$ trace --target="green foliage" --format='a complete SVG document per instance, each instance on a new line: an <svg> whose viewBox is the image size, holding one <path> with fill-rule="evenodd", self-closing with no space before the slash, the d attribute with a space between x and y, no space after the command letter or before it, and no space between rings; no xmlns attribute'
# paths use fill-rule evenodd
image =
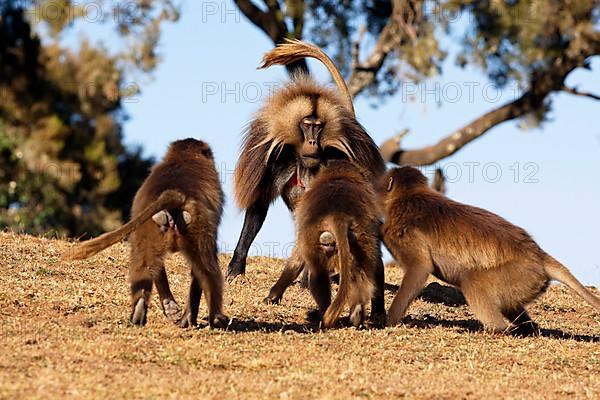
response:
<svg viewBox="0 0 600 400"><path fill-rule="evenodd" d="M474 23L467 31L464 38L465 51L460 56L460 62L472 62L482 67L493 81L500 86L515 80L525 84L531 79L534 71L548 71L553 68L553 62L561 58L566 51L572 54L581 53L589 46L589 35L597 29L599 3L587 0L557 0L543 1L520 0L516 1L464 1L463 9L473 16Z"/></svg>
<svg viewBox="0 0 600 400"><path fill-rule="evenodd" d="M119 225L127 214L134 192L148 172L153 160L144 158L139 149L130 150L123 146L121 126L126 117L122 108L122 98L131 94L131 88L123 83L125 70L152 71L159 58L154 49L158 41L161 21L177 19L177 11L170 1L117 2L118 8L103 11L116 13L121 17L108 19L130 46L113 55L102 45L93 45L84 38L76 50L62 46L59 39L68 33L69 27L85 16L81 3L63 0L25 1L8 1L0 4L0 227L38 234L53 232L68 235L98 234ZM49 32L54 39L47 43L39 40L38 30Z"/></svg>
<svg viewBox="0 0 600 400"><path fill-rule="evenodd" d="M353 41L357 41L357 33L362 31L360 44L374 44L392 15L392 0L371 0L367 1L347 0L342 1L332 0L306 0L307 12L310 17L308 36L310 40L332 52L343 73L347 75L350 70L353 57ZM379 72L377 82L369 88L370 95L381 98L395 93L402 81L418 81L435 75L441 70L441 62L446 58L446 53L440 47L436 33L436 24L439 20L439 15L425 12L425 1L402 1L403 9L401 13L403 20L407 22L406 30L414 30L414 36L400 41L394 48L394 57L388 58ZM361 53L360 57L367 57L367 53Z"/></svg>

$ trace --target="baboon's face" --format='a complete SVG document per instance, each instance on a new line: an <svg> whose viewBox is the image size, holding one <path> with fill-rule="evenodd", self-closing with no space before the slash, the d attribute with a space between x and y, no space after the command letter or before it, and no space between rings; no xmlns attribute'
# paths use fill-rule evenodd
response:
<svg viewBox="0 0 600 400"><path fill-rule="evenodd" d="M319 168L327 159L353 159L353 152L347 132L347 126L354 126L350 116L334 101L317 93L312 93L296 95L284 91L275 97L272 103L261 114L262 123L257 127L265 129L264 138L260 144L269 144L266 159L277 158L288 149L294 151L294 157L300 166L313 171Z"/></svg>
<svg viewBox="0 0 600 400"><path fill-rule="evenodd" d="M298 152L300 160L304 167L309 169L313 169L319 166L322 160L322 152L320 144L320 135L322 134L324 127L324 123L320 118L313 116L307 116L302 119L299 125L299 128L302 134L303 141Z"/></svg>

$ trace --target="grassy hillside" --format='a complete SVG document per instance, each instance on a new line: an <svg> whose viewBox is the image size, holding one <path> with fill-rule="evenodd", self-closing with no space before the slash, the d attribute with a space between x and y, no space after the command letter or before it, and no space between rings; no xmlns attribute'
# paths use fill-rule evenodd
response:
<svg viewBox="0 0 600 400"><path fill-rule="evenodd" d="M561 286L554 286L530 308L532 317L544 328L542 337L528 338L498 337L478 331L479 325L450 289L441 294L435 285L409 309L410 317L405 325L394 329L360 330L349 328L318 332L306 320L306 312L314 305L309 293L296 285L291 287L280 306L268 306L260 302L282 269L283 261L258 257L249 260L247 277L226 285L225 311L234 319L228 331L214 331L207 328L182 330L165 320L155 293L147 327L137 328L128 324L127 244L120 244L88 260L69 264L58 261L60 254L71 245L67 243L0 232L0 398L217 398L221 399L276 398L428 398L445 399L476 398L600 398L600 314ZM170 257L167 267L174 292L182 306L189 273L181 257ZM387 269L387 302L388 306L401 276L396 267ZM222 255L221 266L225 268L229 258ZM207 309L202 303L201 314Z"/></svg>

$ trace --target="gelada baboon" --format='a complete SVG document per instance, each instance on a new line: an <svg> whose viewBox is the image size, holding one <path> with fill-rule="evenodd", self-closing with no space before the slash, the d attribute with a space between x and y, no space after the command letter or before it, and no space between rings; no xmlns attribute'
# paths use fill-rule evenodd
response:
<svg viewBox="0 0 600 400"><path fill-rule="evenodd" d="M533 334L538 332L537 325L531 320L524 307L546 289L551 279L561 281L596 308L600 310L600 299L591 293L561 264L542 250L526 231L485 210L455 202L428 187L425 176L417 169L410 167L392 169L384 176L379 189L382 195L385 223L381 226L384 243L405 272L401 286L392 303L388 316L390 326L400 322L409 306L422 289L429 274L457 287L462 291L471 310L487 329L497 332L513 331L518 334Z"/></svg>
<svg viewBox="0 0 600 400"><path fill-rule="evenodd" d="M157 288L165 315L185 327L196 324L201 294L204 292L209 311L209 324L214 327L225 327L229 321L222 311L223 277L218 264L217 247L217 229L222 215L223 194L210 147L204 142L192 138L172 142L163 161L156 165L135 196L131 213L132 219L120 228L78 245L67 253L62 259L69 260L85 259L121 240L128 234L131 247L129 276L132 302L131 322L143 326L146 322L153 281ZM191 266L192 279L187 304L183 316L170 290L164 265L165 256L170 252L183 252Z"/></svg>
<svg viewBox="0 0 600 400"><path fill-rule="evenodd" d="M317 304L325 329L333 326L347 303L350 307L350 320L355 327L363 323L367 303L371 297L375 284L377 266L381 259L379 233L380 217L373 185L369 180L369 176L349 161L333 160L323 166L313 182L311 189L305 193L298 204L296 212L297 234L297 251L308 267L309 275L309 288ZM340 273L340 284L335 299L331 304L330 274L335 271Z"/></svg>
<svg viewBox="0 0 600 400"><path fill-rule="evenodd" d="M234 192L238 205L246 211L243 228L228 269L228 276L233 277L245 273L246 260L250 246L262 226L271 202L280 195L289 209L293 212L299 199L310 186L322 163L334 159L345 159L355 163L365 170L375 180L383 174L385 167L377 146L356 119L351 98L343 79L331 60L317 47L298 41L289 41L264 55L262 68L277 64L288 64L305 57L312 57L324 63L330 72L341 93L318 84L305 74L298 74L283 88L274 93L252 121L244 137L239 163L236 168ZM279 280L265 300L274 303L280 300L285 290L304 268L298 256L292 255ZM376 288L371 312L381 315L385 313L383 299L383 262L378 265Z"/></svg>

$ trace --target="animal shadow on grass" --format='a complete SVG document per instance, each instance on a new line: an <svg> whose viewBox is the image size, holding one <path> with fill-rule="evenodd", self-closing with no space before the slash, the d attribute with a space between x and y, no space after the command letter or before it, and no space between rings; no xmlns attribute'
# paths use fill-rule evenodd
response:
<svg viewBox="0 0 600 400"><path fill-rule="evenodd" d="M419 298L430 303L439 303L451 307L458 307L467 305L465 298L459 290L453 287L444 285L435 282L430 284L420 293ZM481 331L483 328L479 321L474 319L450 320L441 319L427 314L424 318L416 319L409 316L404 319L404 323L413 326L421 328L429 328L439 326L452 328L457 327L466 332L474 332ZM556 329L550 329L540 328L540 332L539 336L555 339L568 340L572 340L580 342L589 342L593 343L600 342L600 336L594 335L580 335L566 332ZM396 285L386 284L386 290L396 291L400 288ZM521 337L518 335L512 335L516 337Z"/></svg>
<svg viewBox="0 0 600 400"><path fill-rule="evenodd" d="M239 332L266 332L270 333L291 331L304 334L313 333L317 332L319 329L319 324L311 321L310 320L303 324L295 323L275 322L259 321L252 319L245 319L233 318L227 329L228 331Z"/></svg>
<svg viewBox="0 0 600 400"><path fill-rule="evenodd" d="M573 340L579 342L585 342L596 343L600 342L600 336L594 335L593 336L589 335L581 335L569 333L560 330L554 329L547 329L541 328L540 331L541 331L540 336L549 338L567 340Z"/></svg>
<svg viewBox="0 0 600 400"><path fill-rule="evenodd" d="M433 282L423 289L418 298L430 303L438 303L453 307L463 306L467 304L465 298L459 290L453 287L442 285L436 282ZM399 290L399 285L385 283L385 290L395 293Z"/></svg>
<svg viewBox="0 0 600 400"><path fill-rule="evenodd" d="M306 314L306 323L296 323L274 322L259 321L252 319L244 319L234 318L226 330L237 332L269 332L267 333L292 331L298 333L305 334L316 333L321 330L319 311L315 309L311 309ZM345 327L352 327L348 316L339 317L336 327L340 328ZM382 327L367 325L374 329ZM364 329L365 325L360 328Z"/></svg>

